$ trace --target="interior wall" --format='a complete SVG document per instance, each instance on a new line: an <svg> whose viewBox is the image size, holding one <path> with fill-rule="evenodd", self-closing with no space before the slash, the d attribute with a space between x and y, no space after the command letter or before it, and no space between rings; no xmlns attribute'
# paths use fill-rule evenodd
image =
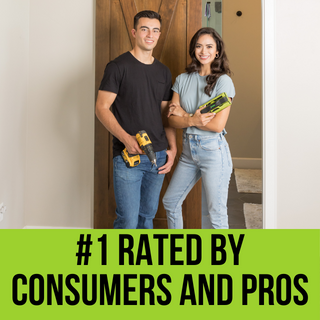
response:
<svg viewBox="0 0 320 320"><path fill-rule="evenodd" d="M25 0L1 0L0 5L0 91L0 192L0 203L4 203L7 209L0 224L0 229L5 228L22 228L24 224L25 180L25 134L26 130L25 126L27 97L28 63L28 48L29 1Z"/></svg>
<svg viewBox="0 0 320 320"><path fill-rule="evenodd" d="M75 0L30 0L30 13L29 94L28 113L26 119L27 128L26 133L27 144L26 153L26 187L25 226L30 227L66 227L87 228L92 227L93 207L93 188L94 102L94 0L79 1Z"/></svg>
<svg viewBox="0 0 320 320"><path fill-rule="evenodd" d="M302 2L295 0L277 0L275 6L275 13L276 79L275 87L276 95L276 108L277 152L277 228L320 228L319 201L319 190L320 136L319 129L320 109L316 100L319 89L319 82L320 66L319 62L320 50L320 44L317 40L320 27L320 21L317 16L320 11L320 2L312 0Z"/></svg>
<svg viewBox="0 0 320 320"><path fill-rule="evenodd" d="M262 33L261 2L254 0L222 0L223 7L222 30L222 34L230 64L231 71L233 72L232 78L235 85L236 94L226 128L228 133L226 137L230 146L231 152L233 158L253 158L258 159L262 158ZM236 15L237 11L242 11L242 17Z"/></svg>

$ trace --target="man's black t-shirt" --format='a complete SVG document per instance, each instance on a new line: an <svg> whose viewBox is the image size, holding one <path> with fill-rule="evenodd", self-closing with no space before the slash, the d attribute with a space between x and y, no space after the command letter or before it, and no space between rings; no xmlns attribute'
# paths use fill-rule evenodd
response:
<svg viewBox="0 0 320 320"><path fill-rule="evenodd" d="M166 149L168 144L162 122L161 111L161 101L170 101L172 97L171 84L171 75L170 70L156 59L151 65L140 63L130 52L126 52L107 64L99 90L108 91L118 94L112 106L112 110L116 119L124 130L129 134L134 136L141 130L145 130L151 139L153 146L155 152ZM113 157L120 155L125 146L115 137L113 139Z"/></svg>

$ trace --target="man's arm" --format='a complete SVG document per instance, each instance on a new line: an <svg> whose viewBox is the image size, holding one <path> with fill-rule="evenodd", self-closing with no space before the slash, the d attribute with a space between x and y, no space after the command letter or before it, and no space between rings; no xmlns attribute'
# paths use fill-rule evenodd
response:
<svg viewBox="0 0 320 320"><path fill-rule="evenodd" d="M96 105L96 115L100 121L112 135L119 139L125 146L130 154L142 154L142 150L139 146L135 136L129 135L120 125L111 111L110 108L116 98L117 94L112 92L99 90Z"/></svg>
<svg viewBox="0 0 320 320"><path fill-rule="evenodd" d="M169 101L162 101L161 106L162 118L164 123L164 127L169 146L167 153L168 157L167 161L165 165L159 168L159 174L164 174L169 173L171 169L177 152L176 139L176 129L172 127L169 127L168 121L167 120L167 116L166 116L168 111Z"/></svg>

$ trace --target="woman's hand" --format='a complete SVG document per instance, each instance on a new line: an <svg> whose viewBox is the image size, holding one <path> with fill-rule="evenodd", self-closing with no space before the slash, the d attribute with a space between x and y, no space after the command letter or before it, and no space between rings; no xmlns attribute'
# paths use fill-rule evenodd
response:
<svg viewBox="0 0 320 320"><path fill-rule="evenodd" d="M201 113L201 110L207 106L205 106L202 108L197 110L194 114L192 118L192 125L198 127L203 127L207 125L215 116L217 114L213 113Z"/></svg>
<svg viewBox="0 0 320 320"><path fill-rule="evenodd" d="M169 106L169 108L168 115L166 116L170 117L171 115L175 115L180 117L184 117L187 114L185 110L184 111L180 105L175 103L171 103Z"/></svg>

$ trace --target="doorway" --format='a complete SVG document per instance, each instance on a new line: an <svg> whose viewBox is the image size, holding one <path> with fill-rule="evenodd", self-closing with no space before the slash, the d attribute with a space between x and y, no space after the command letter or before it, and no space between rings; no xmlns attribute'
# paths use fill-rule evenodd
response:
<svg viewBox="0 0 320 320"><path fill-rule="evenodd" d="M276 228L276 168L275 164L276 154L276 133L274 124L275 114L275 96L274 79L275 75L274 56L274 0L269 1L261 0L262 30L262 67L263 73L262 80L263 130L263 210L264 214L263 221L263 228ZM96 119L95 138L95 159L94 228L113 228L110 224L114 218L115 205L112 199L112 187L111 144L111 137ZM96 25L96 49L96 66L96 92L101 80L104 68L107 62L114 58L109 44L112 39L112 35L110 27L111 16L118 21L121 17L122 10L121 1L97 0L96 5L97 14ZM185 19L178 17L175 23L178 28L190 18L193 23L193 31L189 25L185 42L186 47L188 37L201 26L201 21L196 19L202 15L200 1L175 1L174 12L184 13ZM126 3L136 3L132 8L144 10L146 1L126 1ZM160 8L160 1L149 1L148 8L157 12ZM195 189L193 194L191 194L189 204L194 203L193 199L199 198L199 189ZM127 30L122 22L118 35L121 40ZM159 216L159 228L163 228L165 216ZM120 49L124 52L131 47L121 44ZM179 66L175 66L177 74L182 72ZM186 205L192 211L198 209L190 207ZM129 37L125 42L130 43ZM170 24L169 33L172 26ZM175 76L173 71L173 81ZM170 23L174 22L171 18Z"/></svg>

